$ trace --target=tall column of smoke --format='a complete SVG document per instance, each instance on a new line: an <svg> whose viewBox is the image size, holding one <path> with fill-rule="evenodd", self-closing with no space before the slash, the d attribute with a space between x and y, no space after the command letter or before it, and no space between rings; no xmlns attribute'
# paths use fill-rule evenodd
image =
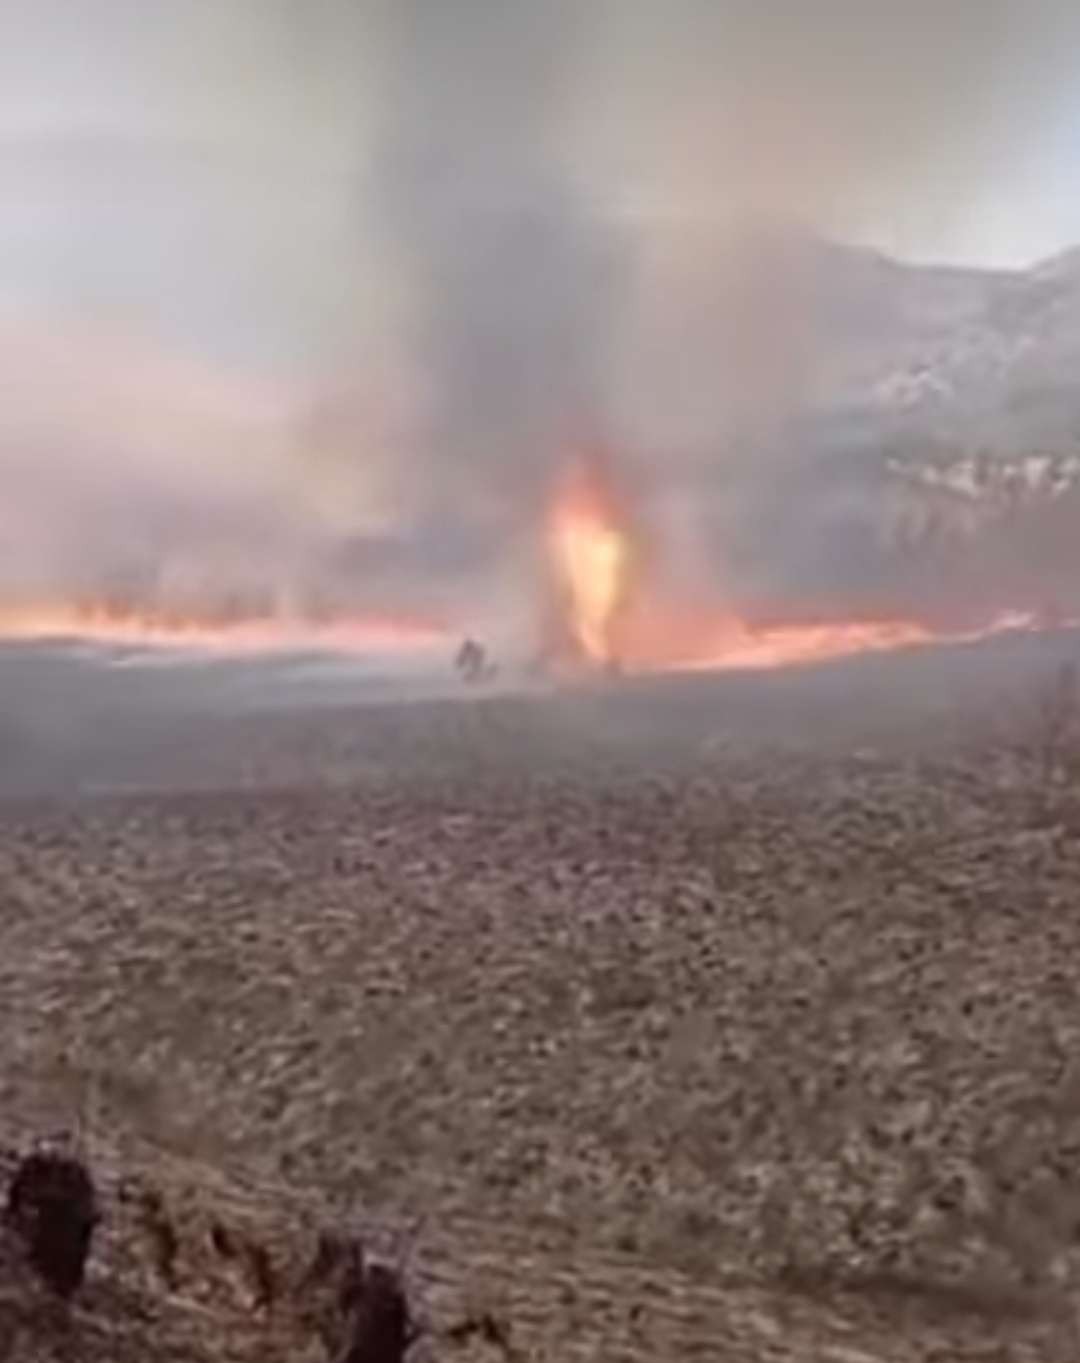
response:
<svg viewBox="0 0 1080 1363"><path fill-rule="evenodd" d="M492 5L475 0L441 6L408 0L393 6L385 31L385 61L372 180L391 256L407 278L416 361L424 374L425 422L406 475L414 480L406 493L433 558L460 550L456 567L466 575L484 571L488 596L500 596L489 571L493 564L513 587L511 596L529 612L522 585L532 577L553 476L576 443L589 439L605 420L611 344L627 283L617 235L569 175L564 152L579 62L593 40L586 8L568 3Z"/></svg>

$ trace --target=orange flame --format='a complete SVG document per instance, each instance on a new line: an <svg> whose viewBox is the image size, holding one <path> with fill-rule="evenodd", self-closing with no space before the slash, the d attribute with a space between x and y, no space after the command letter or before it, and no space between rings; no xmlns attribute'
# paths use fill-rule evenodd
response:
<svg viewBox="0 0 1080 1363"><path fill-rule="evenodd" d="M809 664L862 654L890 652L933 645L970 644L1003 635L1041 632L1045 625L1036 613L1004 610L978 626L945 630L914 619L857 619L753 626L736 618L698 614L692 627L670 620L634 635L639 650L629 660L643 670L760 670ZM1059 627L1076 628L1077 620L1061 620Z"/></svg>
<svg viewBox="0 0 1080 1363"><path fill-rule="evenodd" d="M662 610L654 607L637 615L627 641L626 660L636 671L768 669L824 661L858 653L891 651L946 640L927 626L914 620L862 619L755 626L718 608L681 611L671 605Z"/></svg>
<svg viewBox="0 0 1080 1363"><path fill-rule="evenodd" d="M632 557L631 538L618 517L612 498L596 470L580 465L566 478L557 495L550 526L551 544L557 580L574 642L588 660L605 666L616 660L615 626L628 595Z"/></svg>
<svg viewBox="0 0 1080 1363"><path fill-rule="evenodd" d="M30 641L70 638L99 644L132 647L181 648L228 652L265 652L314 648L347 653L418 648L447 643L448 631L435 621L370 614L316 620L270 616L231 618L193 615L161 608L116 606L98 602L43 601L30 603L0 603L0 639Z"/></svg>
<svg viewBox="0 0 1080 1363"><path fill-rule="evenodd" d="M642 541L627 516L602 457L576 463L559 486L549 522L550 547L562 610L561 626L569 631L575 655L599 667L617 663L633 671L767 669L819 662L860 653L891 651L932 644L971 642L998 634L1039 629L1035 615L1005 611L978 628L946 630L912 618L863 618L756 625L737 616L720 601L686 603L668 599L655 581L642 581Z"/></svg>

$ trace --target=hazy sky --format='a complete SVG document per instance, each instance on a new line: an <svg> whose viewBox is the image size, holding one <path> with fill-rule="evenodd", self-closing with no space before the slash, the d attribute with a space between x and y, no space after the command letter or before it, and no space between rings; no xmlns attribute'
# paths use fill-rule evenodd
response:
<svg viewBox="0 0 1080 1363"><path fill-rule="evenodd" d="M0 8L0 304L67 309L125 321L139 312L221 354L322 365L377 309L393 306L386 257L370 240L379 209L369 176L372 154L402 105L401 80L417 48L430 90L408 117L428 120L432 155L451 167L485 145L491 174L481 192L499 193L498 140L512 150L522 119L590 211L661 231L668 221L718 222L749 207L798 216L838 235L869 241L912 258L1022 264L1080 241L1080 103L1076 75L1080 13L1071 0L599 0L584 6L552 0L263 0L6 0Z"/></svg>
<svg viewBox="0 0 1080 1363"><path fill-rule="evenodd" d="M652 258L689 250L742 218L789 218L916 259L1022 265L1080 240L1080 103L1076 78L1080 11L1074 0L203 0L4 0L0 7L0 350L29 380L11 378L0 423L0 460L28 479L24 502L0 507L0 549L18 544L20 563L69 564L88 553L76 530L137 558L158 535L114 493L149 480L196 522L245 500L241 468L252 470L253 540L287 563L319 558L326 528L356 537L404 536L436 575L469 555L446 506L465 459L475 471L468 515L505 521L521 471L544 457L572 408L587 422L631 312L640 326ZM50 520L47 506L98 478L105 509L87 530L83 496ZM42 530L34 556L22 510L31 503Z"/></svg>

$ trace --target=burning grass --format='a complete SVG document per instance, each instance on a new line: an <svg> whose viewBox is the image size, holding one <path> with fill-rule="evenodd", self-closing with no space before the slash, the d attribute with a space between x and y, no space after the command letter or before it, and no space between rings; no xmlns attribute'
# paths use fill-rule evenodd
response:
<svg viewBox="0 0 1080 1363"><path fill-rule="evenodd" d="M702 586L689 601L664 585L662 555L633 514L633 503L614 478L611 461L601 448L579 452L556 481L545 525L546 563L534 599L520 602L527 635L532 627L542 660L558 671L657 673L692 670L773 670L843 657L974 640L1041 627L1037 615L1002 610L977 627L949 629L915 618L825 618L818 621L759 624L740 618L720 596ZM373 651L394 657L440 654L447 677L451 676L457 630L447 619L412 615L323 611L178 609L163 603L88 601L0 602L0 639L30 641L64 639L159 650L184 649L227 654L309 650L347 655ZM471 681L493 681L500 659L488 668L485 654L482 668L466 667L461 674ZM478 644L468 636L457 652L459 668ZM519 659L511 661L510 674L522 667ZM476 602L472 612L483 615L483 602Z"/></svg>
<svg viewBox="0 0 1080 1363"><path fill-rule="evenodd" d="M371 650L404 651L447 645L452 636L443 624L427 619L374 614L317 616L282 613L258 614L187 611L151 606L117 605L101 600L8 603L0 606L0 639L32 642L54 639L71 639L103 644L161 648L189 648L216 652L261 652L289 649L323 649L346 654Z"/></svg>

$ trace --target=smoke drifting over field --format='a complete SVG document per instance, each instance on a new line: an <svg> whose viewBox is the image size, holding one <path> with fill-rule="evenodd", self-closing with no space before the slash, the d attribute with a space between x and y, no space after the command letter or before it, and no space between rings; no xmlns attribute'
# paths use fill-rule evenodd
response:
<svg viewBox="0 0 1080 1363"><path fill-rule="evenodd" d="M12 153L0 187L6 217L0 236L1 353L10 395L0 416L0 592L16 600L108 595L188 610L433 612L484 626L518 617L535 591L546 501L563 465L581 445L603 443L669 574L685 589L791 609L797 596L843 599L872 580L890 598L874 479L820 472L839 451L876 449L880 414L845 420L871 383L867 355L903 365L929 334L977 313L995 278L973 270L905 276L874 256L827 249L809 230L942 254L994 254L970 227L986 194L1021 170L1057 110L1078 17L1068 3L861 4L848 0L766 7L749 3L482 3L132 4L88 0L75 27L61 2L20 3L5 13L3 133ZM1033 203L1032 255L1045 238Z"/></svg>

